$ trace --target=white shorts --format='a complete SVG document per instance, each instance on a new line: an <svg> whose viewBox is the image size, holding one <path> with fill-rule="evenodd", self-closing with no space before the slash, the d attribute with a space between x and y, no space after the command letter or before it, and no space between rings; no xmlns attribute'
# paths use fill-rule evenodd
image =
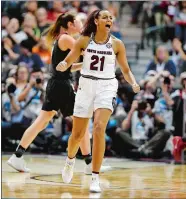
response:
<svg viewBox="0 0 186 199"><path fill-rule="evenodd" d="M116 104L116 96L118 87L118 83L117 79L103 80L93 80L89 78L80 77L79 81L79 85L75 100L74 113L73 115L78 117L87 118L91 118L93 114L93 112L99 108L111 109L112 113L114 109Z"/></svg>

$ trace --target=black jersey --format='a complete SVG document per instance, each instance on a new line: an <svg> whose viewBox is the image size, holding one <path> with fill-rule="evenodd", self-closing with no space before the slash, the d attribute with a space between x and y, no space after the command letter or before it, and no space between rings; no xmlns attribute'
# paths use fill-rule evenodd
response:
<svg viewBox="0 0 186 199"><path fill-rule="evenodd" d="M56 66L62 61L63 61L70 51L70 49L63 51L58 47L58 41L56 41L53 48L52 55L52 61L50 71L52 76L49 80L47 84L45 99L43 105L42 110L47 111L51 111L55 110L56 111L60 110L64 117L69 116L71 116L73 113L74 104L75 100L75 94L73 88L71 84L72 74L70 71L71 66L67 71L61 72L56 70Z"/></svg>
<svg viewBox="0 0 186 199"><path fill-rule="evenodd" d="M58 40L57 40L54 45L52 52L52 61L50 69L51 76L54 78L63 80L72 79L72 75L70 71L71 67L69 67L66 71L62 72L56 70L56 66L62 61L64 60L70 51L70 49L66 50L67 51L63 51L59 48L58 44Z"/></svg>

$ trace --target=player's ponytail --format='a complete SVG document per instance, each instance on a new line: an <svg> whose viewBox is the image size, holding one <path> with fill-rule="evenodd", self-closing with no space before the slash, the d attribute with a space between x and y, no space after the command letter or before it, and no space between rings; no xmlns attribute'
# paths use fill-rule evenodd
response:
<svg viewBox="0 0 186 199"><path fill-rule="evenodd" d="M56 21L53 25L51 25L47 31L46 36L46 40L48 45L52 45L52 44L57 37L59 36L61 28L62 26L64 29L68 29L68 22L70 22L74 23L75 17L73 14L68 13L64 13L59 15Z"/></svg>
<svg viewBox="0 0 186 199"><path fill-rule="evenodd" d="M93 33L96 33L97 27L95 23L95 19L98 19L99 15L99 14L101 10L96 10L92 12L89 16L86 22L85 23L83 30L81 34L84 36L89 36Z"/></svg>

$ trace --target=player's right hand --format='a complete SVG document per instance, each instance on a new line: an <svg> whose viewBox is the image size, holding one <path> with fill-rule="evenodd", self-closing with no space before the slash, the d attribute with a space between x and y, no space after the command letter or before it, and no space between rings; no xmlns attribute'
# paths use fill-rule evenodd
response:
<svg viewBox="0 0 186 199"><path fill-rule="evenodd" d="M62 61L57 65L56 70L59 71L63 72L66 71L68 69L67 64L67 62L66 61Z"/></svg>
<svg viewBox="0 0 186 199"><path fill-rule="evenodd" d="M133 88L134 93L138 93L140 90L140 86L136 83L132 85L132 90Z"/></svg>

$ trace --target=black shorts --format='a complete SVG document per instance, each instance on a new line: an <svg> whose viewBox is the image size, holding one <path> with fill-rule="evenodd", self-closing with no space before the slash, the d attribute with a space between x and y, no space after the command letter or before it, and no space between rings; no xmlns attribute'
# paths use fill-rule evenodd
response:
<svg viewBox="0 0 186 199"><path fill-rule="evenodd" d="M64 117L73 115L73 112L75 100L75 93L71 84L71 81L69 80L60 80L52 78L50 79L49 79L46 90L46 94L44 103L42 109L42 110L46 111L50 111L54 110L56 111L60 110Z"/></svg>

